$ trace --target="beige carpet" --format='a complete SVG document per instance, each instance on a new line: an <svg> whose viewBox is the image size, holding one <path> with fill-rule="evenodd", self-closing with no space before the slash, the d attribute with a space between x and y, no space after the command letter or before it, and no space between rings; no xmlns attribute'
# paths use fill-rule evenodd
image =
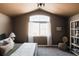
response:
<svg viewBox="0 0 79 59"><path fill-rule="evenodd" d="M61 50L55 47L38 47L38 56L76 56L74 54L67 52Z"/></svg>

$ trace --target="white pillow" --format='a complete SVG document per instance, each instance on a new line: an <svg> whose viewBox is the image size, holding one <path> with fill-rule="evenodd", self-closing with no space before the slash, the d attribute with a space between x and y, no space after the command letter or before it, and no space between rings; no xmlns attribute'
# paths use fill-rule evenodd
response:
<svg viewBox="0 0 79 59"><path fill-rule="evenodd" d="M6 39L0 41L0 46L2 46L6 43L9 43L10 39L9 41L9 38L6 38Z"/></svg>
<svg viewBox="0 0 79 59"><path fill-rule="evenodd" d="M5 54L11 50L12 48L13 50L14 45L14 41L10 38L5 39L3 41L3 45L0 46L0 48L4 50L4 53L2 54ZM6 41L6 45L5 43Z"/></svg>
<svg viewBox="0 0 79 59"><path fill-rule="evenodd" d="M0 42L0 46L4 44L2 43L5 41L1 40Z"/></svg>

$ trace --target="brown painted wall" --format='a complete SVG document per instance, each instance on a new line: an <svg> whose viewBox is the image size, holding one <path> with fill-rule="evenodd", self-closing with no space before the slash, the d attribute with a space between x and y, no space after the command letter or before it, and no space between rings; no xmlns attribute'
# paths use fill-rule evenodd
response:
<svg viewBox="0 0 79 59"><path fill-rule="evenodd" d="M11 21L9 17L1 13L0 14L0 34L3 34L4 33L8 36L12 30L11 25Z"/></svg>
<svg viewBox="0 0 79 59"><path fill-rule="evenodd" d="M68 21L65 17L63 17L56 15L50 13L42 10L37 10L26 14L25 14L18 16L14 17L13 20L13 25L14 23L13 28L15 29L13 29L17 37L16 38L16 42L23 42L28 41L27 37L28 33L28 26L29 16L32 15L41 14L45 15L50 16L51 20L50 18L51 22L51 28L52 38L53 44L58 44L56 43L61 42L62 38L61 40L62 36L63 36L67 34L66 31L67 20ZM57 32L56 27L63 27L62 31L58 31Z"/></svg>
<svg viewBox="0 0 79 59"><path fill-rule="evenodd" d="M27 24L28 20L27 22L27 16L23 15L24 16L18 16L14 18L13 19L13 30L16 35L16 39L15 42L26 42L27 40Z"/></svg>

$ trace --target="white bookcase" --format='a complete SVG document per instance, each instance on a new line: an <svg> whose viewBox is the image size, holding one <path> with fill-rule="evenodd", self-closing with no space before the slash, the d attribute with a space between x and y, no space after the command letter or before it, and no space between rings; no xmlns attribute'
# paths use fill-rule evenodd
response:
<svg viewBox="0 0 79 59"><path fill-rule="evenodd" d="M70 21L70 48L71 52L75 54L75 55L79 55L79 20L73 20L75 21Z"/></svg>

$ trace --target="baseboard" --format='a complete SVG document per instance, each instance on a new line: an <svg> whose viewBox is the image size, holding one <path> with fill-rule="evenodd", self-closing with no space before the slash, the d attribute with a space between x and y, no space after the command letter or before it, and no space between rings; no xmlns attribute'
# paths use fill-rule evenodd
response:
<svg viewBox="0 0 79 59"><path fill-rule="evenodd" d="M58 47L58 45L38 45L38 47Z"/></svg>

